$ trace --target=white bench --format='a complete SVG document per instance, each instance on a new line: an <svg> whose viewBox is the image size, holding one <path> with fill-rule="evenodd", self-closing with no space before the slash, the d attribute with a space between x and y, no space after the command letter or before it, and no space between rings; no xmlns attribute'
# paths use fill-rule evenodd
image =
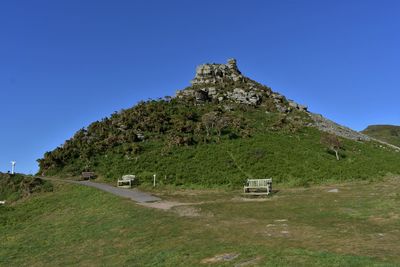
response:
<svg viewBox="0 0 400 267"><path fill-rule="evenodd" d="M270 178L266 179L248 179L244 187L244 193L248 194L261 195L265 194L268 195L272 192L272 179Z"/></svg>
<svg viewBox="0 0 400 267"><path fill-rule="evenodd" d="M136 176L134 175L125 175L120 179L118 179L117 184L118 187L125 188L131 188L133 183L135 182Z"/></svg>

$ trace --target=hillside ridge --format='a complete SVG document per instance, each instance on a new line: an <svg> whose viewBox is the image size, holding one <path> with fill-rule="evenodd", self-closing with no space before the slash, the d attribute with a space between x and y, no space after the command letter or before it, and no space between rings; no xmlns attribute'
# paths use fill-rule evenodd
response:
<svg viewBox="0 0 400 267"><path fill-rule="evenodd" d="M162 177L161 184L213 186L218 185L241 185L245 178L274 177L274 181L299 185L322 182L328 179L336 180L351 179L367 179L392 173L400 173L395 163L400 155L385 145L379 145L369 137L309 111L307 107L289 99L267 86L261 84L245 76L238 68L236 60L231 59L225 64L203 64L197 67L194 79L189 86L176 92L176 96L142 102L130 108L119 111L78 131L62 145L44 154L43 158L39 159L39 175L68 177L79 176L82 171L95 171L101 179L114 180L124 174L134 174L149 183L155 173ZM324 135L323 131L339 136L341 150L338 156L340 162L322 142Z"/></svg>
<svg viewBox="0 0 400 267"><path fill-rule="evenodd" d="M400 126L383 124L379 124L381 125L370 125L368 126L363 130L360 132L362 133L369 136L375 140L388 144L389 144L399 150L400 150Z"/></svg>

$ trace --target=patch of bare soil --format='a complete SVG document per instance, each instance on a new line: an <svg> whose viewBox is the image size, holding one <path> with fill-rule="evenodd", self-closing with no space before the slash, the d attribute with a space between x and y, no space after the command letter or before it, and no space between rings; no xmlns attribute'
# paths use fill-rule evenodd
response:
<svg viewBox="0 0 400 267"><path fill-rule="evenodd" d="M169 210L174 207L186 205L190 205L193 203L183 203L171 201L156 201L158 202L154 202L138 203L138 204L143 206L153 208L165 210Z"/></svg>
<svg viewBox="0 0 400 267"><path fill-rule="evenodd" d="M240 202L263 202L271 200L271 198L255 198L239 197L235 197L231 199L231 201Z"/></svg>
<svg viewBox="0 0 400 267"><path fill-rule="evenodd" d="M201 215L200 212L200 210L194 207L190 206L178 206L173 209L174 213L175 211L179 216L186 217L197 217Z"/></svg>
<svg viewBox="0 0 400 267"><path fill-rule="evenodd" d="M184 190L180 190L168 191L166 192L170 195L183 196L195 196L202 195L206 193L216 193L220 192L216 189L201 189L203 190L195 189L186 189Z"/></svg>
<svg viewBox="0 0 400 267"><path fill-rule="evenodd" d="M202 260L201 261L202 264L212 264L214 263L231 261L238 257L241 254L237 253L225 253L223 254L219 254L209 258L206 258Z"/></svg>
<svg viewBox="0 0 400 267"><path fill-rule="evenodd" d="M268 236L269 237L287 237L290 235L288 223L284 223L288 221L286 219L282 219L280 220L275 220L275 223L266 225L266 229L264 231L264 235Z"/></svg>
<svg viewBox="0 0 400 267"><path fill-rule="evenodd" d="M242 261L234 265L234 267L236 267L251 266L257 264L261 259L261 257L255 257L257 258L247 259Z"/></svg>
<svg viewBox="0 0 400 267"><path fill-rule="evenodd" d="M197 217L201 215L200 213L200 209L197 208L190 205L195 205L200 203L185 203L169 201L157 201L159 202L141 203L137 203L140 205L147 207L159 209L167 211L169 210L183 217ZM210 214L202 214L207 216Z"/></svg>

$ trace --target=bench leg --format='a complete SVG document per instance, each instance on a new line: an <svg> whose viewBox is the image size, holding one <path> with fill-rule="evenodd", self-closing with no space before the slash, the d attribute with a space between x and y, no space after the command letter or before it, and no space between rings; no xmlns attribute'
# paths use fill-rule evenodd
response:
<svg viewBox="0 0 400 267"><path fill-rule="evenodd" d="M268 184L267 189L267 195L268 195L272 193L272 185L270 184Z"/></svg>

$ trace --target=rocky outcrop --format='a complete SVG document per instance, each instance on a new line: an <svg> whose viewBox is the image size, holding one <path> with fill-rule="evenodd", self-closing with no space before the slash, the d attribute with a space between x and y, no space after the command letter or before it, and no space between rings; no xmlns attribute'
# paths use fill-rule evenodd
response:
<svg viewBox="0 0 400 267"><path fill-rule="evenodd" d="M309 115L313 122L313 126L317 128L322 131L337 135L338 136L353 140L364 141L369 141L370 137L359 132L353 130L349 128L338 124L326 118L319 114L311 113L310 111Z"/></svg>
<svg viewBox="0 0 400 267"><path fill-rule="evenodd" d="M237 61L230 58L226 64L204 64L197 67L195 77L191 82L191 86L183 90L177 92L177 98L192 98L198 103L203 103L208 101L227 102L231 102L256 106L261 104L266 101L271 101L275 107L277 112L287 113L294 109L302 111L307 111L306 107L291 101L287 101L284 96L272 91L271 89L256 82L244 76L237 67Z"/></svg>
<svg viewBox="0 0 400 267"><path fill-rule="evenodd" d="M204 64L197 67L195 77L191 82L191 86L183 90L178 91L176 96L179 98L190 98L201 104L210 101L215 101L224 103L227 102L225 106L229 107L229 102L238 103L248 105L257 106L267 102L271 103L274 108L274 112L287 114L294 110L308 114L311 120L310 126L315 127L322 131L331 133L344 138L366 141L371 139L368 136L336 123L320 115L309 112L308 107L297 103L276 92L274 92L269 88L254 81L243 75L237 67L237 61L230 58L226 64Z"/></svg>
<svg viewBox="0 0 400 267"><path fill-rule="evenodd" d="M192 85L201 85L222 84L231 81L235 82L244 81L244 77L239 70L237 66L237 63L235 59L229 59L227 64L204 64L197 67L196 72L195 78L191 81Z"/></svg>
<svg viewBox="0 0 400 267"><path fill-rule="evenodd" d="M301 111L307 111L308 109L308 107L297 103L292 100L287 101L289 102L289 106L292 108L297 109Z"/></svg>
<svg viewBox="0 0 400 267"><path fill-rule="evenodd" d="M319 114L311 113L310 111L309 115L313 122L312 126L317 128L322 131L330 133L348 139L359 141L374 141L379 143L383 145L382 147L387 147L392 149L396 151L396 152L400 152L400 147L394 145L389 143L372 137L360 132L355 131L349 128L336 123L326 118Z"/></svg>

